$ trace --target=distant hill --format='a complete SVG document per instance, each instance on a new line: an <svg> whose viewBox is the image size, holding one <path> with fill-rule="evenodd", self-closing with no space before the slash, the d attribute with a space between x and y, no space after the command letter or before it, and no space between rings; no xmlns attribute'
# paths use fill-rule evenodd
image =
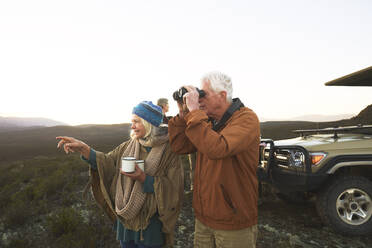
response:
<svg viewBox="0 0 372 248"><path fill-rule="evenodd" d="M261 122L261 132L262 138L270 138L276 140L296 137L298 135L294 133L293 134L293 130L304 129L314 129L332 127L349 126L361 124L363 125L372 124L372 105L369 105L364 109L356 116L348 119L344 119L336 121L323 122L305 121L275 121Z"/></svg>
<svg viewBox="0 0 372 248"><path fill-rule="evenodd" d="M82 140L98 151L108 152L115 147L129 138L130 124L124 123L125 124L104 125L59 126L34 128L29 130L18 130L14 131L0 132L0 163L12 160L20 160L37 156L54 156L63 153L56 148L57 142L55 137L62 135L75 137ZM310 129L345 126L364 124L362 125L372 124L372 105L369 105L356 116L348 119L330 122L291 121L273 121L261 122L261 137L276 140L296 137L297 135L292 130L305 129Z"/></svg>
<svg viewBox="0 0 372 248"><path fill-rule="evenodd" d="M342 114L338 115L305 115L291 118L290 121L303 121L320 122L327 122L336 121L340 120L347 119L354 117L354 114Z"/></svg>
<svg viewBox="0 0 372 248"><path fill-rule="evenodd" d="M54 156L62 153L62 151L56 149L57 143L56 136L68 136L77 138L82 140L93 148L106 153L129 138L130 124L116 124L114 125L100 125L64 126L42 127L26 130L21 130L4 132L0 132L0 163L13 160L20 160L37 156Z"/></svg>
<svg viewBox="0 0 372 248"><path fill-rule="evenodd" d="M357 116L356 116L351 119L354 121L364 123L372 123L371 121L372 117L372 104L363 109Z"/></svg>
<svg viewBox="0 0 372 248"><path fill-rule="evenodd" d="M17 130L21 130L34 128L39 127L48 127L62 125L67 125L65 123L45 118L17 117L1 117L0 115L0 132L6 131Z"/></svg>

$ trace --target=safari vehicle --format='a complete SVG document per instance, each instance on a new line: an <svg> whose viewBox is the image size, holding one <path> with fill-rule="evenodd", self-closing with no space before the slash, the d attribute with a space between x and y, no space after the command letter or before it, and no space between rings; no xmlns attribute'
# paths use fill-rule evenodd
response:
<svg viewBox="0 0 372 248"><path fill-rule="evenodd" d="M269 139L262 139L260 147L260 160L257 173L260 181L273 185L279 192L280 197L290 201L306 200L306 197L313 196L318 213L324 223L330 226L337 232L348 235L367 235L372 233L372 125L353 126L306 130L295 130L299 137L291 139L274 141ZM329 82L325 85L364 86L372 86L372 66L363 70Z"/></svg>

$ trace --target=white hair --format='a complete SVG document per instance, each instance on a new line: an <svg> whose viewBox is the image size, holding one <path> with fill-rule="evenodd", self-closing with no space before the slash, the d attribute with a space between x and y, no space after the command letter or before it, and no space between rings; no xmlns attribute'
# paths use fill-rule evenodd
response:
<svg viewBox="0 0 372 248"><path fill-rule="evenodd" d="M222 91L226 91L227 94L226 99L228 102L232 102L232 95L233 91L231 79L230 77L220 72L211 72L205 75L204 75L201 81L204 82L209 82L212 90L217 93Z"/></svg>

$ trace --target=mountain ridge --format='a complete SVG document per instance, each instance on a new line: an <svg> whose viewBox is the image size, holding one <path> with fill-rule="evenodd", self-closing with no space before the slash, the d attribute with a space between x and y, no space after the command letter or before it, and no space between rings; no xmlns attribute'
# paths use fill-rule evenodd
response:
<svg viewBox="0 0 372 248"><path fill-rule="evenodd" d="M68 124L58 121L42 117L6 117L0 116L0 131L10 131L15 130L32 129L40 127L41 127L61 126L59 125L67 126Z"/></svg>
<svg viewBox="0 0 372 248"><path fill-rule="evenodd" d="M0 161L8 161L18 159L31 158L35 156L46 155L56 155L62 153L56 149L57 140L54 137L63 135L77 138L82 140L88 144L94 149L105 152L109 151L129 138L130 128L130 123L121 123L123 124L101 125L62 126L44 127L40 127L27 130L16 130L5 132L0 132ZM293 130L304 129L315 129L331 127L372 124L372 105L369 105L356 116L348 119L330 122L291 121L269 121L260 123L261 138L269 138L275 140L291 138L298 136Z"/></svg>

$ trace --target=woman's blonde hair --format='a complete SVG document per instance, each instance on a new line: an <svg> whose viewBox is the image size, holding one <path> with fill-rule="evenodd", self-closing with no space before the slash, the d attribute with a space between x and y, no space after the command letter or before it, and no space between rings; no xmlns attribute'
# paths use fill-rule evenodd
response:
<svg viewBox="0 0 372 248"><path fill-rule="evenodd" d="M151 135L152 129L152 124L151 124L147 121L137 115L136 115L141 121L144 126L146 133L145 131L145 136L141 139L146 139ZM130 136L133 140L135 138L134 131L135 130L131 130Z"/></svg>

